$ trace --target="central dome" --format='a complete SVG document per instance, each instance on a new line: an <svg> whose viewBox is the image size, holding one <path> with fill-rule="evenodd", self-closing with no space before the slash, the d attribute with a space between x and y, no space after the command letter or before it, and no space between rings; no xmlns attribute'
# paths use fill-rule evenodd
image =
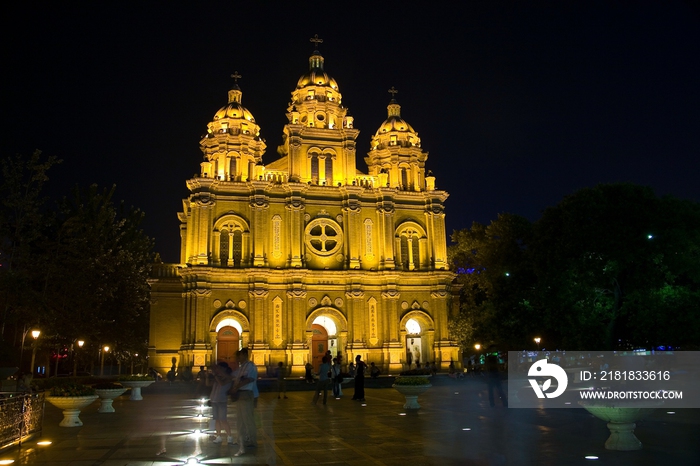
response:
<svg viewBox="0 0 700 466"><path fill-rule="evenodd" d="M337 83L334 78L330 77L323 69L324 59L317 50L309 59L310 68L309 71L300 77L297 84L297 89L301 89L310 86L321 86L330 87L337 91L338 87Z"/></svg>

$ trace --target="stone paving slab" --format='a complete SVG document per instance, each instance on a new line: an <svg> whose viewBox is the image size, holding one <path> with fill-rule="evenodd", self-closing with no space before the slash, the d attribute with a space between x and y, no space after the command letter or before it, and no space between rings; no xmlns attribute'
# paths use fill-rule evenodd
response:
<svg viewBox="0 0 700 466"><path fill-rule="evenodd" d="M311 405L312 391L288 392L289 399L278 400L275 393L262 393L256 413L260 446L239 458L233 457L238 446L212 444L209 435L195 435L196 430L208 429L209 407L202 408L190 387L157 385L143 391L144 401L134 402L123 396L114 401L115 413L97 413L97 401L81 413L82 427L60 428L61 411L47 403L42 436L0 454L0 459L13 458L16 465L69 466L158 466L181 465L194 456L200 464L343 465L415 466L424 465L563 465L594 464L617 465L651 465L664 464L696 466L700 464L700 410L677 410L673 416L661 409L639 424L635 432L644 445L644 450L631 452L607 451L603 446L608 434L606 424L581 409L552 409L548 410L489 408L485 384L479 379L454 380L439 376L433 378L433 388L419 398L422 408L417 411L403 411L403 397L392 389L367 389L366 403L351 402L352 388L346 388L343 399L329 398L327 405ZM235 427L235 408L229 407L229 421ZM53 441L49 447L38 447L37 440ZM585 460L587 455L598 456L597 461Z"/></svg>

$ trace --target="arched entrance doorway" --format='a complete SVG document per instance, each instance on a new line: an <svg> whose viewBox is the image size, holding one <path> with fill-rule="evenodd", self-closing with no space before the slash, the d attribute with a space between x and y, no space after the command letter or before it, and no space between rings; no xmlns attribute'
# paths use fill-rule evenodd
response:
<svg viewBox="0 0 700 466"><path fill-rule="evenodd" d="M319 372L318 371L322 362L322 359L328 349L328 333L324 327L318 324L312 324L312 364L315 372Z"/></svg>
<svg viewBox="0 0 700 466"><path fill-rule="evenodd" d="M217 333L217 363L223 361L227 362L231 368L237 368L236 354L240 347L240 335L238 330L231 326L223 326Z"/></svg>
<svg viewBox="0 0 700 466"><path fill-rule="evenodd" d="M414 319L409 319L406 323L406 361L409 366L418 364L422 362L426 362L423 356L421 335L422 331L420 324Z"/></svg>

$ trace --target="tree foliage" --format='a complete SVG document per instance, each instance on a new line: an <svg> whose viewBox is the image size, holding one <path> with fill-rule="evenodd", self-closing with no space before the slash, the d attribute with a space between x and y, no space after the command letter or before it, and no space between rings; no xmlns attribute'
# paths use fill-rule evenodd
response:
<svg viewBox="0 0 700 466"><path fill-rule="evenodd" d="M70 344L80 338L96 348L106 343L124 350L144 352L148 334L148 312L149 289L147 281L153 259L153 241L139 228L144 214L137 209L113 202L115 188L101 190L95 185L85 188L76 187L71 195L49 206L42 194L43 184L48 180L47 171L59 161L54 158L43 158L38 151L31 158L17 156L3 161L3 179L0 188L4 196L0 209L1 258L0 277L0 295L3 301L3 324L12 323L22 329L34 326L41 328L43 341L51 341L55 348Z"/></svg>
<svg viewBox="0 0 700 466"><path fill-rule="evenodd" d="M487 226L475 222L469 230L455 231L452 236L453 245L449 250L450 260L458 269L458 282L462 284L460 314L450 322L450 331L464 349L478 342L483 345L495 343L518 345L523 338L523 329L530 325L532 308L529 303L533 277L527 262L526 245L530 241L532 226L525 218L509 214L502 214Z"/></svg>
<svg viewBox="0 0 700 466"><path fill-rule="evenodd" d="M630 346L645 347L664 345L697 347L700 336L700 314L697 305L700 300L700 204L668 197L658 198L650 188L626 184L612 184L583 189L563 199L558 205L545 210L542 217L532 227L523 219L510 215L502 215L487 227L476 223L470 229L453 233L452 263L461 270L458 280L464 284L462 291L462 313L450 323L462 340L498 343L507 347L532 347L533 336L541 336L546 346L568 349L611 349Z"/></svg>

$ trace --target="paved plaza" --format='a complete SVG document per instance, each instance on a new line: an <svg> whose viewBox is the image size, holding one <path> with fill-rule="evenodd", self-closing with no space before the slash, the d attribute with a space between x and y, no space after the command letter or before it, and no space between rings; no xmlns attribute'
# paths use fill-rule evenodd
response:
<svg viewBox="0 0 700 466"><path fill-rule="evenodd" d="M189 458L196 458L198 464L345 465L563 465L594 464L617 465L700 465L700 411L687 409L671 414L662 409L637 425L636 434L645 446L642 451L618 452L605 450L603 445L608 435L606 424L581 409L551 409L547 410L490 408L484 378L468 378L455 381L443 375L433 376L434 386L418 399L423 408L407 413L402 407L405 399L391 388L366 388L366 403L351 401L352 388L346 386L341 400L330 397L327 405L311 405L312 391L289 391L287 399L278 400L276 393L262 392L256 413L259 430L259 447L242 457L232 457L238 446L213 444L209 435L196 432L208 428L208 411L194 395L193 385L160 383L143 390L144 401L134 402L123 396L114 401L115 413L100 414L97 401L80 413L84 427L60 429L61 411L47 403L42 436L0 454L0 459L15 459L15 465L87 466L159 466L187 464ZM229 420L235 425L235 409L229 405ZM38 446L40 440L52 441L49 446ZM585 456L597 456L598 460L587 460Z"/></svg>

